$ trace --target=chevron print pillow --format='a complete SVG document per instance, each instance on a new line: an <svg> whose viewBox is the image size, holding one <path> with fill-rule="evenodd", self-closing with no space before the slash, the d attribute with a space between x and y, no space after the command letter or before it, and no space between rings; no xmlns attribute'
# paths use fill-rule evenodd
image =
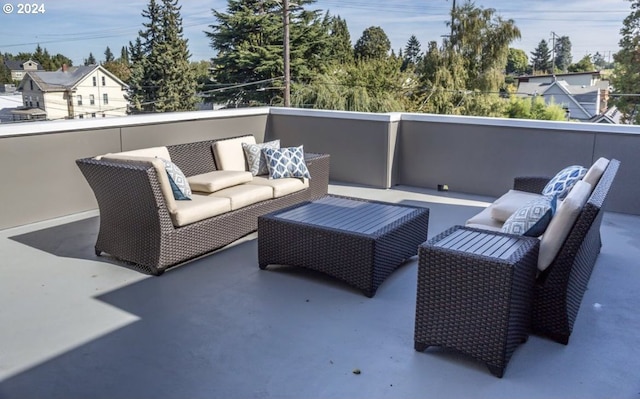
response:
<svg viewBox="0 0 640 399"><path fill-rule="evenodd" d="M242 143L242 145L249 168L253 176L260 175L264 175L269 173L265 157L262 151L263 148L280 149L280 139L272 141L259 144Z"/></svg>
<svg viewBox="0 0 640 399"><path fill-rule="evenodd" d="M573 165L563 169L554 176L545 187L542 192L543 195L548 196L557 195L559 199L564 199L574 185L586 175L587 169L579 165Z"/></svg>
<svg viewBox="0 0 640 399"><path fill-rule="evenodd" d="M543 197L529 201L528 203L517 210L505 221L502 228L502 232L533 237L538 237L544 233L556 211L557 201L557 195L553 195L548 197Z"/></svg>
<svg viewBox="0 0 640 399"><path fill-rule="evenodd" d="M304 178L311 178L305 162L303 146L302 145L298 147L290 147L277 149L265 148L262 149L266 159L270 179L276 179L289 177Z"/></svg>
<svg viewBox="0 0 640 399"><path fill-rule="evenodd" d="M168 176L172 191L176 200L191 200L192 193L190 187L184 174L177 165L172 162L162 158L158 158L164 163L166 172Z"/></svg>

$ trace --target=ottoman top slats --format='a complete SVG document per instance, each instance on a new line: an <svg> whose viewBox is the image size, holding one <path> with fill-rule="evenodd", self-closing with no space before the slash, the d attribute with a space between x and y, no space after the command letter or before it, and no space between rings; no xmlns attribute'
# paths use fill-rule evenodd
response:
<svg viewBox="0 0 640 399"><path fill-rule="evenodd" d="M479 231L472 231L461 229L454 232L443 239L435 243L434 246L459 251L506 260L510 258L525 242L512 237L484 233Z"/></svg>
<svg viewBox="0 0 640 399"><path fill-rule="evenodd" d="M387 227L394 222L416 211L415 209L377 203L367 202L335 197L325 197L296 208L277 214L278 218L346 231L364 234L374 234L378 231Z"/></svg>

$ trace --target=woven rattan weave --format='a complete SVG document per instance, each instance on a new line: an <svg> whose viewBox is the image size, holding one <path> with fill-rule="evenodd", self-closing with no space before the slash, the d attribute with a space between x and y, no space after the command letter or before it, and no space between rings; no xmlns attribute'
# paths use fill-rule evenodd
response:
<svg viewBox="0 0 640 399"><path fill-rule="evenodd" d="M398 205L339 196L326 196L317 200L258 217L258 238L259 266L263 269L272 264L299 266L319 271L339 279L362 291L367 297L373 297L382 282L409 257L416 255L418 246L427 239L429 210L425 208Z"/></svg>
<svg viewBox="0 0 640 399"><path fill-rule="evenodd" d="M309 188L278 198L264 201L236 210L180 227L175 227L167 210L154 167L150 162L86 158L75 161L92 189L97 200L100 214L100 226L95 251L97 255L106 253L124 262L130 267L145 273L159 275L169 268L202 256L231 243L257 229L257 216L319 197L327 193L329 170L329 156L321 154L304 154L312 177ZM215 140L167 146L172 160L188 176L216 170L211 146Z"/></svg>
<svg viewBox="0 0 640 399"><path fill-rule="evenodd" d="M494 375L502 377L506 366L515 348L527 339L530 325L531 305L539 245L539 239L509 235L455 226L420 246L414 339L415 350L422 351L431 346L439 346L463 352L485 363Z"/></svg>

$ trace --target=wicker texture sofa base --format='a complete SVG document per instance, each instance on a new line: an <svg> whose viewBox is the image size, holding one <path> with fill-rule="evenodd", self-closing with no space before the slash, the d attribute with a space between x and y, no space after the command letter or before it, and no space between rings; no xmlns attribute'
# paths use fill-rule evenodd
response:
<svg viewBox="0 0 640 399"><path fill-rule="evenodd" d="M148 274L160 275L167 269L213 252L257 230L257 218L261 215L324 195L328 191L329 156L321 154L304 154L312 177L308 188L277 198L263 201L229 212L180 227L175 227L165 203L156 172L151 164L143 161L84 158L75 161L92 189L97 200L100 214L100 226L95 247L96 255L106 253L135 269ZM199 142L168 146L172 161L188 176L216 170L211 147L215 139Z"/></svg>
<svg viewBox="0 0 640 399"><path fill-rule="evenodd" d="M392 204L347 197L329 195L309 203L301 204L258 218L258 251L260 268L264 269L270 264L305 267L334 277L360 290L368 297L373 297L381 283L407 259L417 254L418 245L426 240L428 231L429 209Z"/></svg>

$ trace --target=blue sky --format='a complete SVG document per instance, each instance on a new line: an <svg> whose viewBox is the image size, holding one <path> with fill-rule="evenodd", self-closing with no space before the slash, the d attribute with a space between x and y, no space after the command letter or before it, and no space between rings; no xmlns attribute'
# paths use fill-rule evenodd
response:
<svg viewBox="0 0 640 399"><path fill-rule="evenodd" d="M104 51L108 45L117 57L122 46L135 39L143 21L141 11L146 8L148 0L61 0L35 1L45 6L45 14L17 14L17 0L0 0L0 5L12 4L15 8L11 14L0 13L0 51L16 54L21 51L32 52L38 43L52 54L61 53L72 59L74 65L81 64L91 51L98 60L104 59ZM571 38L574 62L589 53L599 52L607 58L618 50L619 33L623 20L630 12L630 2L626 0L539 0L533 1L509 0L476 0L475 5L494 9L505 19L514 19L522 34L522 39L513 43L512 47L521 48L529 54L542 39L549 40L552 32ZM380 26L387 34L395 51L404 47L410 36L414 33L425 49L428 42L434 40L441 42L441 36L448 32L446 25L453 0L318 0L313 7L346 19L354 44L368 26ZM214 54L203 32L215 21L211 9L226 11L226 0L181 0L183 22L193 60L210 59ZM458 5L464 0L457 0Z"/></svg>

